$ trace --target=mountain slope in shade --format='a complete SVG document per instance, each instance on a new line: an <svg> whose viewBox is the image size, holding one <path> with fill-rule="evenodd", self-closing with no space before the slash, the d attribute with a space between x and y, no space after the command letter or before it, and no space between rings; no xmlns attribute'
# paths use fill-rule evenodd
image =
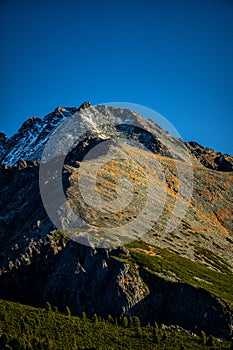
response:
<svg viewBox="0 0 233 350"><path fill-rule="evenodd" d="M40 306L47 301L63 309L67 304L75 314L85 310L88 314L139 315L145 323L156 321L167 324L176 324L195 333L203 330L217 336L230 338L232 330L232 304L233 263L232 254L233 232L233 210L232 195L233 188L232 157L218 153L192 142L184 145L181 140L172 137L157 125L132 111L103 106L82 105L82 108L58 108L42 120L35 118L29 119L9 141L2 133L0 139L1 164L0 173L1 186L0 193L0 284L0 297ZM82 231L83 239L92 246L91 237L103 232L108 236L108 229L133 220L142 210L145 197L144 182L149 180L155 185L162 186L161 178L155 176L153 164L162 164L164 170L166 198L163 212L153 226L139 241L130 243L124 248L99 249L82 245L70 239L72 234L80 235L79 229L70 234L56 230L45 212L40 196L38 179L40 159L45 143L61 122L73 116L79 111L75 126L77 140L66 157L63 172L63 185L71 207L91 226ZM77 185L81 162L93 146L100 144L105 140L111 140L116 160L108 164L108 168L103 167L96 191L108 201L114 200L116 185L122 176L133 176L136 190L133 204L120 212L107 215L85 205ZM184 163L187 174L192 169L194 173L194 186L193 195L186 214L179 226L169 234L164 228L173 210L175 201L185 201L180 195L176 162ZM129 159L142 159L152 166L145 175L131 162L122 162L125 153ZM91 171L101 158L100 154L81 163L92 177ZM185 146L189 149L192 164L185 164ZM118 147L116 141L125 140L124 146Z"/></svg>

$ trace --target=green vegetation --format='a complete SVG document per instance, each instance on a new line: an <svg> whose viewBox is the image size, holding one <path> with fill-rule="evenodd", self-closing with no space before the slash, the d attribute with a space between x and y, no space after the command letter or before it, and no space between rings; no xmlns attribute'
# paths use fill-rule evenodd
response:
<svg viewBox="0 0 233 350"><path fill-rule="evenodd" d="M48 302L45 307L39 309L11 302L0 300L0 349L25 350L42 350L46 349L57 350L79 350L83 349L90 350L112 350L143 349L147 350L158 349L174 350L183 349L231 349L231 343L217 339L212 336L207 337L203 331L199 336L192 336L187 332L174 328L165 328L159 327L156 323L142 328L138 317L114 319L109 315L108 320L104 320L94 314L92 318L88 319L84 312L81 318L70 315L70 311L67 307L65 315L54 310Z"/></svg>
<svg viewBox="0 0 233 350"><path fill-rule="evenodd" d="M144 269L153 274L162 273L173 278L174 280L174 276L180 281L185 282L191 285L204 288L206 290L219 297L224 301L230 303L228 304L233 305L233 296L232 291L233 279L233 275L224 259L217 256L208 250L201 248L197 251L198 254L202 254L204 260L211 263L212 267L214 265L219 271L214 270L199 262L195 262L181 256L173 252L146 244L145 242L139 241L135 241L127 246L131 253L130 261L141 265ZM146 251L153 253L153 256L146 253Z"/></svg>
<svg viewBox="0 0 233 350"><path fill-rule="evenodd" d="M203 259L212 266L223 273L231 274L231 272L229 264L228 265L227 261L220 257L215 255L213 252L205 248L199 247L197 246L195 249L196 253L202 256ZM216 247L216 245L213 241L213 245L215 245Z"/></svg>
<svg viewBox="0 0 233 350"><path fill-rule="evenodd" d="M66 307L64 313L60 313L57 308L46 303L45 308L35 308L11 302L0 300L0 349L17 350L43 350L47 349L58 350L79 350L84 349L95 350L160 349L213 349L232 349L232 344L224 340L217 339L211 335L206 335L203 330L198 336L191 335L187 332L174 327L166 328L155 324L142 327L139 317L123 317L115 320L110 314L106 321L95 314L89 319L83 311L82 317L72 316L69 307ZM232 287L233 283L233 276L226 261L209 250L199 247L194 251L205 263L216 268L215 270L202 263L191 261L171 251L153 246L141 241L136 241L127 245L131 256L122 258L118 257L112 257L121 262L129 263L132 271L139 265L150 274L158 274L164 278L181 281L197 287L201 287L221 298L222 302L227 302L233 305ZM55 246L66 245L68 238L59 231L54 231L50 238Z"/></svg>
<svg viewBox="0 0 233 350"><path fill-rule="evenodd" d="M69 237L67 236L65 231L63 230L64 231L58 230L54 230L56 231L52 231L52 233L47 236L52 240L50 241L54 242L55 244L62 245L66 245L69 240Z"/></svg>

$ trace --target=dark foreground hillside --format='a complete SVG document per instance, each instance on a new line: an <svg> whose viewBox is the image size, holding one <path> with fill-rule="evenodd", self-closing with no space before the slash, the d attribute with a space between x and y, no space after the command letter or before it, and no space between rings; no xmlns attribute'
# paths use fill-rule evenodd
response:
<svg viewBox="0 0 233 350"><path fill-rule="evenodd" d="M89 350L111 350L116 349L120 350L133 349L164 349L168 350L185 349L232 349L231 343L211 336L206 336L202 331L199 336L191 334L177 327L171 327L159 326L155 323L141 328L139 317L121 318L113 319L110 315L107 320L101 318L94 314L92 318L88 319L84 312L81 318L72 316L68 307L65 314L60 313L49 304L44 308L38 309L20 304L4 301L0 301L0 349L39 350L47 349L60 350Z"/></svg>

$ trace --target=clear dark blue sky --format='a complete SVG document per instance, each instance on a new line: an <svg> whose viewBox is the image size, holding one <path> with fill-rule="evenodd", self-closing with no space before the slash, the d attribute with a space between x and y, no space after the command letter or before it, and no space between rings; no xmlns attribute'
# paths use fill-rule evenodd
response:
<svg viewBox="0 0 233 350"><path fill-rule="evenodd" d="M114 0L110 1L66 0L47 1L17 0L0 0L1 56L1 89L0 93L1 111L0 130L11 136L28 117L36 115L42 117L59 106L79 106L85 99L94 104L113 101L123 101L141 104L156 110L170 121L186 141L194 140L208 147L233 155L233 0L227 0L147 0Z"/></svg>

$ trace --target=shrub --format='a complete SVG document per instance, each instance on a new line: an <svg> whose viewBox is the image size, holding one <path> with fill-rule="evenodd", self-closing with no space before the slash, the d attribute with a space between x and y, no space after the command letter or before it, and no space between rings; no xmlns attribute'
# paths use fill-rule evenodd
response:
<svg viewBox="0 0 233 350"><path fill-rule="evenodd" d="M201 343L205 345L207 340L207 339L206 335L204 331L201 331L201 333L200 337Z"/></svg>
<svg viewBox="0 0 233 350"><path fill-rule="evenodd" d="M207 338L206 345L211 346L215 346L216 344L215 338L211 335Z"/></svg>
<svg viewBox="0 0 233 350"><path fill-rule="evenodd" d="M66 314L69 318L71 316L71 312L69 307L67 305L66 308Z"/></svg>
<svg viewBox="0 0 233 350"><path fill-rule="evenodd" d="M125 315L122 320L122 324L125 328L128 327L128 319Z"/></svg>
<svg viewBox="0 0 233 350"><path fill-rule="evenodd" d="M52 307L50 303L48 302L46 302L46 304L45 308L47 311L48 312L52 312Z"/></svg>

